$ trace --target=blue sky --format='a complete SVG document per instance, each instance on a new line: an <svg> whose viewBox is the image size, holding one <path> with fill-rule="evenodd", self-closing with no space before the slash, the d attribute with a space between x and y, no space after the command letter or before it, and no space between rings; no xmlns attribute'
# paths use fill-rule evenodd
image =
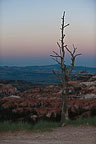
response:
<svg viewBox="0 0 96 144"><path fill-rule="evenodd" d="M96 5L96 1L94 0L0 0L0 12L1 10L0 19L1 19L0 30L0 65L16 65L20 66L29 65L39 65L54 64L55 62L51 59L50 55L53 49L57 51L58 47L57 47L56 43L60 37L60 29L61 19L63 11L66 11L66 23L70 23L70 25L66 30L66 37L65 41L68 46L72 51L72 44L75 44L76 47L78 47L78 52L82 53L82 56L78 57L76 61L76 65L80 65L87 66L96 67L96 44L95 40L96 34L96 27L95 29L96 21L96 14L95 16L96 11L95 9ZM68 54L66 57L66 63L69 64L70 60Z"/></svg>

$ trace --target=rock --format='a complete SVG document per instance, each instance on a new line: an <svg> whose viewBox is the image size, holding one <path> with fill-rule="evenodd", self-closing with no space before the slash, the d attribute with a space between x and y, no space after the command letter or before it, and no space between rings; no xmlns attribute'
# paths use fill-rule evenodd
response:
<svg viewBox="0 0 96 144"><path fill-rule="evenodd" d="M1 119L6 120L16 120L23 118L27 120L31 119L29 120L35 121L41 117L50 119L56 119L59 115L59 119L60 119L61 107L61 98L57 99L47 98L48 99L43 99L27 98L6 97L4 98L0 98L0 121ZM69 100L69 115L72 119L76 117L83 116L81 117L85 116L84 112L90 111L90 113L92 109L92 112L95 107L96 109L96 98L77 99L73 98L74 99ZM95 113L94 114L95 116Z"/></svg>
<svg viewBox="0 0 96 144"><path fill-rule="evenodd" d="M91 117L91 113L92 112L88 111L86 112L85 112L78 117L79 118Z"/></svg>
<svg viewBox="0 0 96 144"><path fill-rule="evenodd" d="M91 81L93 82L81 82L80 85L82 86L83 85L87 87L88 85L88 87L91 86L96 86L96 81Z"/></svg>
<svg viewBox="0 0 96 144"><path fill-rule="evenodd" d="M16 95L13 95L9 96L9 98L19 98L21 97Z"/></svg>
<svg viewBox="0 0 96 144"><path fill-rule="evenodd" d="M46 115L46 117L50 118L52 114L52 112L48 112Z"/></svg>
<svg viewBox="0 0 96 144"><path fill-rule="evenodd" d="M36 121L38 117L37 115L32 115L29 117L33 120L31 121Z"/></svg>
<svg viewBox="0 0 96 144"><path fill-rule="evenodd" d="M61 111L62 97L61 95L62 91L61 86L57 85L44 86L39 88L32 88L23 92L18 92L13 86L9 85L4 85L0 84L0 94L4 95L5 96L2 98L0 98L0 120L17 120L22 119L25 121L30 120L34 122L35 121L42 118L47 119L56 120L60 120ZM96 81L81 82L81 83L78 81L70 81L69 84L69 102L68 100L69 116L72 120L73 119L86 116L89 116L89 111L91 116L96 116L96 113L94 112L96 107L96 87L95 83ZM9 97L4 97L6 96L8 96Z"/></svg>
<svg viewBox="0 0 96 144"><path fill-rule="evenodd" d="M96 98L96 94L85 94L87 95L82 95L82 98L87 98L85 99L92 98Z"/></svg>
<svg viewBox="0 0 96 144"><path fill-rule="evenodd" d="M96 81L96 75L94 75L87 81Z"/></svg>
<svg viewBox="0 0 96 144"><path fill-rule="evenodd" d="M7 84L0 84L0 97L6 97L12 95L17 95L19 92L16 88L11 85Z"/></svg>

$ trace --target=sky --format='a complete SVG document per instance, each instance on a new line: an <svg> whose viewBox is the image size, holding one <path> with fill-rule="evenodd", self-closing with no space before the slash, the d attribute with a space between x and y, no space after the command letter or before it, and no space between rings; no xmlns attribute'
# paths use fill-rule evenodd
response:
<svg viewBox="0 0 96 144"><path fill-rule="evenodd" d="M66 28L65 33L66 33L65 42L72 51L72 45L74 44L78 49L78 53L82 53L82 55L77 58L75 64L76 65L83 66L96 67L96 27L95 28L96 22L96 14L95 16L96 10L96 0L0 0L0 66L22 66L43 65L47 65L56 64L56 62L52 60L53 59L49 56L51 55L53 50L58 52L58 47L56 44L59 40L61 36L60 34L61 20L62 15L65 10L66 14L66 18L65 16L66 23L70 23L69 27ZM66 59L65 60L66 64L70 64L70 57L67 53L66 55Z"/></svg>

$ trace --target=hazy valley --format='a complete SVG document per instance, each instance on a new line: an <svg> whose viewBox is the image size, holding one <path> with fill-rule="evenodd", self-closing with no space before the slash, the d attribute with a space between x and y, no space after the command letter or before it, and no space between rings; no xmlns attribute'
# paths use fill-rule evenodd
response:
<svg viewBox="0 0 96 144"><path fill-rule="evenodd" d="M56 77L53 73L52 71L55 70L59 71L60 70L59 65L47 65L45 66L35 66L19 67L14 66L12 67L4 66L0 66L0 80L23 80L23 85L24 83L24 81L31 82L31 83L28 84L31 85L29 84L34 85L36 86L37 85L51 84L55 84L59 82ZM86 67L86 68L82 66L76 66L74 69L72 74L76 73L78 71L86 71L91 74L92 74L96 73L96 68L94 68ZM14 83L11 81L7 81L8 84L8 82L10 83ZM20 81L19 82L20 84Z"/></svg>

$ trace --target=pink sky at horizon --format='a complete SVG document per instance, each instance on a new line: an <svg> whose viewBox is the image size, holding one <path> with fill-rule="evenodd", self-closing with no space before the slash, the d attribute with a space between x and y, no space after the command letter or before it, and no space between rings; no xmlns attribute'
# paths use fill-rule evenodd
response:
<svg viewBox="0 0 96 144"><path fill-rule="evenodd" d="M68 46L72 51L72 44L74 44L78 48L78 52L82 53L82 59L84 59L86 65L89 65L87 58L88 59L90 60L90 67L91 65L96 67L95 61L96 51L96 39L95 41L96 34L95 29L96 31L95 25L96 21L95 14L95 7L94 5L96 4L94 0L84 0L86 1L81 0L77 2L76 0L72 0L75 1L73 3L66 0L59 0L62 2L61 3L56 0L51 1L51 0L47 1L41 0L41 2L40 2L32 0L25 1L27 0L19 0L15 1L9 0L2 0L0 1L1 5L1 16L0 14L1 19L0 50L0 58L1 60L0 65L19 65L17 64L24 65L24 63L29 63L29 59L33 61L32 65L36 64L35 63L36 58L38 59L37 66L39 62L40 64L40 58L46 60L41 60L41 64L45 63L45 61L48 65L51 60L48 60L53 50L57 51L58 49L56 42L59 40L60 36L60 30L61 18L63 10L66 10L66 23L69 23L70 25L66 30L66 36L65 41ZM82 65L83 63L81 59L78 63L78 64ZM18 61L18 58L22 59L22 63L20 64L20 61Z"/></svg>

